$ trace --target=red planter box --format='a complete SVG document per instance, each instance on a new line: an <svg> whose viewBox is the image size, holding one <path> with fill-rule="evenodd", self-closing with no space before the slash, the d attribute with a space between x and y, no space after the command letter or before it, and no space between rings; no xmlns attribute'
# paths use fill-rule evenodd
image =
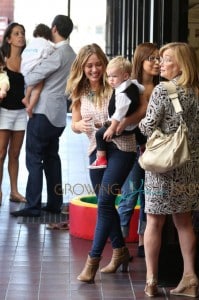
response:
<svg viewBox="0 0 199 300"><path fill-rule="evenodd" d="M96 223L97 209L96 196L85 196L83 197L75 198L70 202L69 209L70 223L70 227L69 231L71 235L77 237L89 240L93 240L94 232ZM130 233L128 238L126 238L126 242L138 242L138 236L137 232L139 216L139 206L136 206L130 223Z"/></svg>

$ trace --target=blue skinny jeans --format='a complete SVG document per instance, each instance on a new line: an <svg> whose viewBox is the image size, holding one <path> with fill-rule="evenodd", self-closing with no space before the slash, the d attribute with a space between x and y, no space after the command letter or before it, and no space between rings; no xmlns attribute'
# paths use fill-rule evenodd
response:
<svg viewBox="0 0 199 300"><path fill-rule="evenodd" d="M129 173L132 168L134 161L136 157L136 153L132 152L125 152L118 149L115 144L111 142L112 143L108 143L107 149L107 153L108 165L106 169L98 169L90 170L90 176L93 188L96 194L98 203L97 218L96 226L92 246L90 253L89 253L91 257L100 257L109 237L113 248L120 248L126 245L123 238L120 225L120 218L117 210L115 206L115 201L117 196L120 192L121 188L127 177ZM96 150L90 155L90 165L96 158Z"/></svg>
<svg viewBox="0 0 199 300"><path fill-rule="evenodd" d="M144 185L145 176L145 172L140 166L138 162L139 156L139 151L137 151L137 156L134 164L123 186L122 187L122 192L120 202L118 206L118 212L120 216L120 220L122 228L123 227L129 227L130 225L131 218L138 200L138 197L140 200L140 212L139 219L138 234L144 234L144 232L146 224L146 215L144 211L145 204Z"/></svg>

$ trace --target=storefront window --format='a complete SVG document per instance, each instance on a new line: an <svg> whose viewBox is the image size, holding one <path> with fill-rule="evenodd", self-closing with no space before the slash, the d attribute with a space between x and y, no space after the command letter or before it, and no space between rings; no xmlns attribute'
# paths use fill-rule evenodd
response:
<svg viewBox="0 0 199 300"><path fill-rule="evenodd" d="M189 0L189 4L188 21L188 27L189 31L188 38L189 43L194 47L198 58L199 60L199 0Z"/></svg>
<svg viewBox="0 0 199 300"><path fill-rule="evenodd" d="M14 19L17 22L19 22L24 25L26 29L26 33L27 41L32 38L32 34L35 27L38 23L44 23L49 26L51 26L51 23L55 15L60 14L64 14L69 15L73 21L74 25L74 29L70 37L70 43L74 50L78 51L80 47L84 46L86 44L95 42L99 44L104 50L105 46L105 30L106 8L106 0L86 0L82 1L78 0L58 0L55 5L55 0L36 0L32 1L22 0L15 0ZM45 10L47 13L44 14Z"/></svg>

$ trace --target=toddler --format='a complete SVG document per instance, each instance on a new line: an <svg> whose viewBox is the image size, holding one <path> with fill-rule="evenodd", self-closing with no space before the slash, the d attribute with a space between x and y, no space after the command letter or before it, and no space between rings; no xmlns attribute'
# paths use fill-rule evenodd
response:
<svg viewBox="0 0 199 300"><path fill-rule="evenodd" d="M35 66L41 62L41 60L46 58L53 53L55 49L50 41L51 41L51 29L47 25L40 23L42 24L37 25L33 33L34 37L25 49L22 54L21 72L24 76L32 70ZM26 107L26 110L29 116L32 117L33 110L35 106L38 101L44 83L41 82L34 86L27 86L26 91L25 97L22 101Z"/></svg>
<svg viewBox="0 0 199 300"><path fill-rule="evenodd" d="M127 59L121 56L118 56L109 61L107 68L107 75L109 83L112 87L114 89L108 106L109 120L96 132L97 154L97 159L88 167L91 169L107 168L106 149L106 143L111 141L111 139L116 137L117 127L122 119L127 116L131 114L138 108L139 102L139 91L141 94L144 90L144 87L135 80L131 80L132 67L132 63ZM133 124L126 127L122 134L122 135L126 135L135 133L135 129L138 124Z"/></svg>

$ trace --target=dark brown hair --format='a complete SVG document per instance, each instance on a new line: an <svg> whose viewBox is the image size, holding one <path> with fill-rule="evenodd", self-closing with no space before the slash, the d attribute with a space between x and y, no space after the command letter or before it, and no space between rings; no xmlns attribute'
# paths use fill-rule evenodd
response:
<svg viewBox="0 0 199 300"><path fill-rule="evenodd" d="M4 57L5 57L9 58L11 53L11 47L9 43L8 42L9 38L10 39L13 29L17 26L20 26L23 30L25 35L25 29L23 25L15 22L11 23L10 23L6 29L4 33L1 49L3 53ZM26 44L25 44L21 51L22 52L26 46Z"/></svg>
<svg viewBox="0 0 199 300"><path fill-rule="evenodd" d="M46 39L47 40L52 40L52 36L50 27L49 27L46 25L42 23L41 23L39 24L35 27L35 28L33 32L33 36L36 37L42 37Z"/></svg>
<svg viewBox="0 0 199 300"><path fill-rule="evenodd" d="M143 63L149 56L153 54L153 52L158 50L158 48L156 44L154 43L147 42L140 44L136 47L133 57L132 62L133 62L132 77L133 79L137 79L139 83L142 83L143 73ZM159 81L159 74L158 76L154 76L154 79L153 79L155 86Z"/></svg>
<svg viewBox="0 0 199 300"><path fill-rule="evenodd" d="M52 23L52 27L56 26L57 32L58 30L59 35L66 39L68 38L71 33L73 29L73 23L71 19L68 16L64 15L57 15L54 19Z"/></svg>
<svg viewBox="0 0 199 300"><path fill-rule="evenodd" d="M4 66L5 64L5 59L3 54L1 50L0 51L0 66Z"/></svg>

